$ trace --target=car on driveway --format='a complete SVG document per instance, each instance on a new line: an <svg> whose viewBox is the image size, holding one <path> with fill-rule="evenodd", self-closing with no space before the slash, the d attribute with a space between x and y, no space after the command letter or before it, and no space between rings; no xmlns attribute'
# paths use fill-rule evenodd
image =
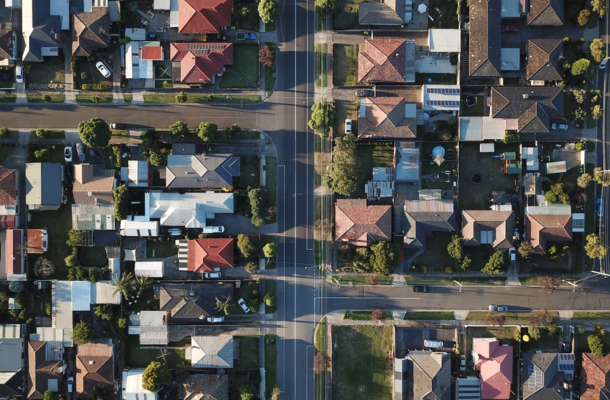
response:
<svg viewBox="0 0 610 400"><path fill-rule="evenodd" d="M596 213L598 217L603 217L604 212L603 205L603 200L602 198L598 198L596 201Z"/></svg>
<svg viewBox="0 0 610 400"><path fill-rule="evenodd" d="M76 144L76 148L79 160L81 163L86 161L85 149L83 144L81 142L77 142Z"/></svg>
<svg viewBox="0 0 610 400"><path fill-rule="evenodd" d="M568 125L566 124L557 123L553 123L551 126L551 129L554 130L568 130Z"/></svg>
<svg viewBox="0 0 610 400"><path fill-rule="evenodd" d="M443 341L433 340L424 340L424 347L433 348L442 348L443 346Z"/></svg>
<svg viewBox="0 0 610 400"><path fill-rule="evenodd" d="M421 292L425 293L429 292L429 287L425 286L413 286L413 292Z"/></svg>
<svg viewBox="0 0 610 400"><path fill-rule="evenodd" d="M509 253L510 261L516 261L516 249L513 247L512 246L509 250Z"/></svg>
<svg viewBox="0 0 610 400"><path fill-rule="evenodd" d="M352 120L350 119L346 119L345 122L345 134L351 134L352 132Z"/></svg>
<svg viewBox="0 0 610 400"><path fill-rule="evenodd" d="M66 162L71 162L73 161L72 156L72 147L70 146L66 146L64 150L64 157Z"/></svg>
<svg viewBox="0 0 610 400"><path fill-rule="evenodd" d="M501 28L501 32L506 33L517 33L519 30L517 26L511 25L502 25Z"/></svg>
<svg viewBox="0 0 610 400"><path fill-rule="evenodd" d="M89 148L89 150L88 152L91 157L95 162L96 164L100 164L104 162L103 158L100 155L97 150L93 148Z"/></svg>
<svg viewBox="0 0 610 400"><path fill-rule="evenodd" d="M98 61L96 64L96 68L104 78L106 78L110 77L111 74L109 70L105 64L101 61Z"/></svg>
<svg viewBox="0 0 610 400"><path fill-rule="evenodd" d="M249 307L246 304L243 298L240 298L238 301L238 303L242 309L243 309L245 313L249 313L250 311Z"/></svg>
<svg viewBox="0 0 610 400"><path fill-rule="evenodd" d="M219 316L215 317L207 317L207 322L212 323L220 323L224 322L224 317L222 316Z"/></svg>
<svg viewBox="0 0 610 400"><path fill-rule="evenodd" d="M489 305L489 311L507 312L508 310L508 306L501 306L495 305L491 304L493 305Z"/></svg>
<svg viewBox="0 0 610 400"><path fill-rule="evenodd" d="M372 90L365 90L361 89L356 91L356 96L359 97L373 97L375 96L375 92Z"/></svg>
<svg viewBox="0 0 610 400"><path fill-rule="evenodd" d="M205 272L204 274L204 278L207 279L217 279L221 278L221 273L219 272Z"/></svg>
<svg viewBox="0 0 610 400"><path fill-rule="evenodd" d="M74 379L73 377L69 377L67 381L68 391L70 393L74 392L73 391Z"/></svg>
<svg viewBox="0 0 610 400"><path fill-rule="evenodd" d="M23 67L21 66L16 66L15 71L15 81L18 83L23 83Z"/></svg>

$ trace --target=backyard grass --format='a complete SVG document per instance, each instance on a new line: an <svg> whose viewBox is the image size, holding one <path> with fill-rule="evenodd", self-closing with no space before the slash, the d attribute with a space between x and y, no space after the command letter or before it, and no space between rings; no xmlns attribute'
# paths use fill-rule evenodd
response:
<svg viewBox="0 0 610 400"><path fill-rule="evenodd" d="M445 272L445 266L453 267L453 259L447 254L447 247L451 240L451 234L442 232L435 232L434 236L426 238L425 249L423 253L421 254L411 264L417 268L421 268L425 266L428 272L436 271L437 272Z"/></svg>
<svg viewBox="0 0 610 400"><path fill-rule="evenodd" d="M357 68L358 66L357 61L358 45L333 44L333 82L334 86L352 86L357 84Z"/></svg>
<svg viewBox="0 0 610 400"><path fill-rule="evenodd" d="M147 258L165 258L173 256L177 254L178 250L173 240L165 241L156 241L149 239L146 243L146 250Z"/></svg>
<svg viewBox="0 0 610 400"><path fill-rule="evenodd" d="M188 94L187 95L186 103L217 103L221 104L230 103L255 103L260 101L260 95L205 95L195 96ZM176 103L175 95L169 95L163 94L161 95L143 95L144 102L149 103Z"/></svg>
<svg viewBox="0 0 610 400"><path fill-rule="evenodd" d="M253 0L248 1L241 1L235 5L235 12L231 15L233 15L235 27L239 29L249 30L259 32L259 15L257 7L258 3Z"/></svg>
<svg viewBox="0 0 610 400"><path fill-rule="evenodd" d="M276 286L276 280L274 279L266 279L265 282L265 294L270 293L276 295L276 299L277 299ZM276 301L276 305L274 306L270 306L266 305L265 308L265 313L269 314L274 313L277 311L277 300Z"/></svg>
<svg viewBox="0 0 610 400"><path fill-rule="evenodd" d="M347 285L351 284L356 286L359 285L371 285L367 282L367 278L371 278L371 276L347 275L336 275L332 277L333 282L340 285ZM380 285L392 285L392 277L380 276L375 276L376 282L375 284Z"/></svg>
<svg viewBox="0 0 610 400"><path fill-rule="evenodd" d="M47 137L43 139L60 139L64 140L65 138L65 131L61 130L47 130ZM30 139L39 139L37 135L36 136L36 131L31 131L30 134Z"/></svg>
<svg viewBox="0 0 610 400"><path fill-rule="evenodd" d="M384 400L392 398L392 363L393 327L371 326L332 326L333 341L336 345L332 356L333 380L332 399L337 400L366 400Z"/></svg>
<svg viewBox="0 0 610 400"><path fill-rule="evenodd" d="M82 266L89 266L106 267L108 264L107 254L104 247L96 246L86 247L82 246L78 248L78 257L80 262Z"/></svg>
<svg viewBox="0 0 610 400"><path fill-rule="evenodd" d="M163 352L161 349L140 348L139 339L138 335L128 335L127 342L125 360L126 366L137 368L145 368L153 361L161 362L165 361L172 370L178 365L186 362L184 350L170 350L162 358Z"/></svg>
<svg viewBox="0 0 610 400"><path fill-rule="evenodd" d="M457 84L457 74L429 73L415 73L415 78L416 84Z"/></svg>
<svg viewBox="0 0 610 400"><path fill-rule="evenodd" d="M325 43L320 43L315 45L315 85L319 87L327 87L327 57L328 45Z"/></svg>
<svg viewBox="0 0 610 400"><path fill-rule="evenodd" d="M578 319L589 320L610 320L610 312L573 312L572 316L572 320Z"/></svg>
<svg viewBox="0 0 610 400"><path fill-rule="evenodd" d="M274 52L275 56L275 61L272 67L264 66L265 72L265 90L269 95L274 89L276 81L276 77L275 75L277 71L276 69L278 52L277 53L277 48L276 44L271 42L267 42L266 45Z"/></svg>
<svg viewBox="0 0 610 400"><path fill-rule="evenodd" d="M78 94L75 96L78 103L111 103L113 99L113 95L78 95ZM96 100L93 99L95 98Z"/></svg>
<svg viewBox="0 0 610 400"><path fill-rule="evenodd" d="M354 320L371 320L372 318L372 311L346 311L344 315L343 319ZM391 312L387 311L383 311L383 315L386 320L393 320Z"/></svg>
<svg viewBox="0 0 610 400"><path fill-rule="evenodd" d="M470 95L466 96L462 96L461 112L461 116L484 116L484 96L480 95L473 96ZM467 107L463 101L465 97L475 97L477 102L471 107Z"/></svg>
<svg viewBox="0 0 610 400"><path fill-rule="evenodd" d="M0 95L0 103L14 103L16 100L17 95Z"/></svg>
<svg viewBox="0 0 610 400"><path fill-rule="evenodd" d="M13 155L17 147L13 146L0 146L0 164L2 164L9 158Z"/></svg>
<svg viewBox="0 0 610 400"><path fill-rule="evenodd" d="M345 128L345 119L352 119L352 131L354 135L358 135L357 128L357 123L356 123L358 115L358 108L357 101L334 100L336 116L334 137L344 136Z"/></svg>
<svg viewBox="0 0 610 400"><path fill-rule="evenodd" d="M277 348L276 343L277 339L276 335L267 334L264 338L265 354L265 369L266 373L265 375L266 393L266 397L270 399L273 388L277 385Z"/></svg>
<svg viewBox="0 0 610 400"><path fill-rule="evenodd" d="M336 10L338 10L334 15L334 19L333 28L338 30L355 29L362 29L363 27L359 25L358 18L358 14L359 4L366 0L337 0L337 6Z"/></svg>
<svg viewBox="0 0 610 400"><path fill-rule="evenodd" d="M450 0L430 0L428 8L429 16L433 18L428 20L428 27L431 28L455 29L459 28L459 25L457 17L457 2Z"/></svg>
<svg viewBox="0 0 610 400"><path fill-rule="evenodd" d="M522 342L521 346L523 352L539 350L547 350L558 351L559 347L559 343L560 339L556 336L550 335L548 329L540 329L540 338L536 340L531 339L531 336L529 335L528 328L521 329L522 336L526 335L530 336L530 342Z"/></svg>
<svg viewBox="0 0 610 400"><path fill-rule="evenodd" d="M235 336L234 339L239 341L239 359L234 359L234 368L253 369L259 367L259 336Z"/></svg>
<svg viewBox="0 0 610 400"><path fill-rule="evenodd" d="M51 100L45 101L45 98L44 100L45 95L33 94L27 94L27 101L31 103L63 103L65 98L65 94L56 94L48 95L50 99Z"/></svg>
<svg viewBox="0 0 610 400"><path fill-rule="evenodd" d="M258 44L251 43L247 44L237 43L233 45L233 55L234 59L233 66L230 68L242 76L251 83L258 85L260 78L259 71L260 63L258 57L259 48ZM230 79L229 83L225 82L225 76L237 77L229 72L225 72L223 75L223 79L220 83L220 88L238 87L239 88L251 88L253 87L238 79L242 86L227 86L230 84L238 84L231 78L227 78Z"/></svg>
<svg viewBox="0 0 610 400"><path fill-rule="evenodd" d="M407 312L405 315L404 320L455 320L453 312Z"/></svg>
<svg viewBox="0 0 610 400"><path fill-rule="evenodd" d="M246 155L241 155L240 158L240 166L241 172L237 182L236 188L242 189L246 190L248 187L255 188L260 187L260 160L259 156L253 155L250 156Z"/></svg>
<svg viewBox="0 0 610 400"><path fill-rule="evenodd" d="M27 78L27 83L36 84L63 83L65 82L65 63L63 57L45 57L44 63L31 63L31 68Z"/></svg>
<svg viewBox="0 0 610 400"><path fill-rule="evenodd" d="M511 194L516 193L517 181L517 176L513 174L506 174L502 172L504 161L499 159L493 159L490 153L479 154L479 143L463 143L460 147L460 168L459 189L462 194L459 201L459 205L461 209L484 209L488 208L488 198L492 191L505 191ZM470 178L474 173L478 173L481 179L479 183L473 183ZM496 154L500 153L496 142Z"/></svg>

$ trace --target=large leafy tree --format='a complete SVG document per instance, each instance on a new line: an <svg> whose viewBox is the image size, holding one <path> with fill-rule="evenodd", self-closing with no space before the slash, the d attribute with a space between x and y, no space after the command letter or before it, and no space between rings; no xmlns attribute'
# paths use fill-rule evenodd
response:
<svg viewBox="0 0 610 400"><path fill-rule="evenodd" d="M346 196L350 196L355 192L363 177L362 164L357 155L357 150L356 139L351 135L347 135L336 139L333 151L333 161L330 174L329 184L334 193L340 194Z"/></svg>
<svg viewBox="0 0 610 400"><path fill-rule="evenodd" d="M198 137L202 139L205 142L212 142L216 139L218 131L218 127L216 124L208 122L201 122L196 129Z"/></svg>
<svg viewBox="0 0 610 400"><path fill-rule="evenodd" d="M240 252L245 259L249 259L256 255L259 250L258 239L256 236L243 234L239 234L237 238L237 246Z"/></svg>
<svg viewBox="0 0 610 400"><path fill-rule="evenodd" d="M107 123L103 119L96 117L89 120L80 122L78 126L78 130L81 140L88 146L92 147L103 148L107 146L111 138L111 132Z"/></svg>
<svg viewBox="0 0 610 400"><path fill-rule="evenodd" d="M277 247L276 243L268 243L263 247L263 251L266 258L275 258L277 254Z"/></svg>
<svg viewBox="0 0 610 400"><path fill-rule="evenodd" d="M216 305L218 309L224 311L225 315L229 315L229 307L233 304L231 301L231 296L227 296L224 300L217 297L216 300Z"/></svg>
<svg viewBox="0 0 610 400"><path fill-rule="evenodd" d="M449 256L455 260L456 265L460 263L464 256L463 243L462 237L458 235L454 235L451 240L447 247L447 251Z"/></svg>
<svg viewBox="0 0 610 400"><path fill-rule="evenodd" d="M501 274L506 262L506 255L500 251L496 251L490 258L488 262L485 266L480 272L486 273L490 275Z"/></svg>
<svg viewBox="0 0 610 400"><path fill-rule="evenodd" d="M184 140L185 137L189 134L189 130L187 124L181 121L179 121L172 124L169 128L170 136L180 141Z"/></svg>
<svg viewBox="0 0 610 400"><path fill-rule="evenodd" d="M590 335L588 338L588 342L590 350L593 355L597 357L605 357L608 353L603 341L598 335Z"/></svg>
<svg viewBox="0 0 610 400"><path fill-rule="evenodd" d="M576 76L584 74L586 72L590 65L590 61L587 59L580 59L575 62L572 65L571 71L572 75Z"/></svg>
<svg viewBox="0 0 610 400"><path fill-rule="evenodd" d="M379 242L371 247L372 254L370 256L370 264L376 274L386 276L394 272L399 263L399 248L395 244L388 242Z"/></svg>
<svg viewBox="0 0 610 400"><path fill-rule="evenodd" d="M151 392L157 392L163 385L167 385L171 383L172 378L170 369L166 364L154 361L149 364L149 366L143 371L142 382L142 388Z"/></svg>
<svg viewBox="0 0 610 400"><path fill-rule="evenodd" d="M89 343L92 341L94 333L94 329L91 324L83 321L81 321L74 326L72 336L74 344L84 344Z"/></svg>
<svg viewBox="0 0 610 400"><path fill-rule="evenodd" d="M113 195L115 204L114 207L114 215L117 220L122 220L126 219L128 212L128 205L130 197L129 191L127 186L124 184L113 190Z"/></svg>
<svg viewBox="0 0 610 400"><path fill-rule="evenodd" d="M605 58L606 54L606 50L604 42L600 39L594 39L591 44L590 46L590 50L591 54L595 61L599 63ZM605 9L604 7L604 11L605 13Z"/></svg>
<svg viewBox="0 0 610 400"><path fill-rule="evenodd" d="M530 256L533 252L533 247L530 241L528 240L524 240L526 241L521 242L517 251L520 255L522 257L526 259L530 257Z"/></svg>
<svg viewBox="0 0 610 400"><path fill-rule="evenodd" d="M598 236L594 232L586 237L587 241L585 248L588 256L593 259L597 258L598 259L603 259L607 254L607 249L601 242Z"/></svg>
<svg viewBox="0 0 610 400"><path fill-rule="evenodd" d="M606 172L603 171L600 167L596 167L594 170L594 174L593 179L596 183L600 184L605 187L610 186L610 174Z"/></svg>
<svg viewBox="0 0 610 400"><path fill-rule="evenodd" d="M334 126L336 117L334 106L326 101L323 100L316 103L311 107L312 113L311 118L309 122L309 127L312 129L322 137L324 138L328 137L331 128Z"/></svg>
<svg viewBox="0 0 610 400"><path fill-rule="evenodd" d="M258 6L258 10L261 20L266 24L275 21L279 14L280 10L278 1L272 0L261 0Z"/></svg>

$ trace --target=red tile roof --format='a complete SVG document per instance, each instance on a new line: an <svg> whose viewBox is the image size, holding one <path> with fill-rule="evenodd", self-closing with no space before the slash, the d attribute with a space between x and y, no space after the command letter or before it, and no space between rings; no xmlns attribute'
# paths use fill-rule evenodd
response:
<svg viewBox="0 0 610 400"><path fill-rule="evenodd" d="M367 138L371 137L376 138L416 138L416 118L406 118L405 98L397 97L368 97L364 100L365 106L365 112L364 116L358 118L358 136Z"/></svg>
<svg viewBox="0 0 610 400"><path fill-rule="evenodd" d="M162 60L163 58L163 54L162 47L158 46L144 46L141 48L142 52L142 53L140 58L144 60Z"/></svg>
<svg viewBox="0 0 610 400"><path fill-rule="evenodd" d="M610 388L610 355L603 357L596 357L589 353L583 353L581 382L580 386L581 390L581 400L600 400L600 391L604 391L607 393Z"/></svg>
<svg viewBox="0 0 610 400"><path fill-rule="evenodd" d="M358 57L358 81L363 83L372 82L405 82L406 68L406 44L405 40L393 39L379 39L377 40L366 40L364 45L361 48Z"/></svg>
<svg viewBox="0 0 610 400"><path fill-rule="evenodd" d="M15 205L15 201L17 196L16 191L16 171L8 169L6 170L2 169L0 172L0 205Z"/></svg>
<svg viewBox="0 0 610 400"><path fill-rule="evenodd" d="M13 215L0 215L0 229L13 228L15 227L15 216Z"/></svg>
<svg viewBox="0 0 610 400"><path fill-rule="evenodd" d="M76 357L76 377L75 381L76 385L76 398L90 399L95 397L95 393L96 389L102 389L113 385L114 377L113 348L111 344L96 344L90 343L78 346L78 353Z"/></svg>
<svg viewBox="0 0 610 400"><path fill-rule="evenodd" d="M367 205L367 201L363 199L356 200L337 200L336 206L335 227L335 241L346 241L359 246L369 246L379 241L391 241L391 231L392 217L391 206L379 205Z"/></svg>
<svg viewBox="0 0 610 400"><path fill-rule="evenodd" d="M188 271L197 272L209 272L214 270L214 268L232 268L234 264L234 239L196 239L188 241Z"/></svg>
<svg viewBox="0 0 610 400"><path fill-rule="evenodd" d="M225 65L233 65L233 45L230 43L171 43L170 48L170 58L172 62L180 62L181 75L180 80L183 83L207 83L213 82L215 74L222 74Z"/></svg>
<svg viewBox="0 0 610 400"><path fill-rule="evenodd" d="M233 0L179 0L179 33L218 33L220 26L230 26L233 4Z"/></svg>
<svg viewBox="0 0 610 400"><path fill-rule="evenodd" d="M6 250L5 263L5 272L7 275L12 274L23 274L23 258L21 251L23 235L23 231L20 229L10 229L6 231L5 250Z"/></svg>
<svg viewBox="0 0 610 400"><path fill-rule="evenodd" d="M572 241L572 215L536 215L526 214L526 238L531 241L534 254L546 254L547 242L568 242Z"/></svg>
<svg viewBox="0 0 610 400"><path fill-rule="evenodd" d="M512 346L500 346L497 340L491 342L476 339L474 352L478 355L478 359L475 364L475 368L481 371L481 399L510 399L510 390L513 376L513 350Z"/></svg>
<svg viewBox="0 0 610 400"><path fill-rule="evenodd" d="M44 230L40 229L27 229L27 250L28 254L40 254L44 253Z"/></svg>

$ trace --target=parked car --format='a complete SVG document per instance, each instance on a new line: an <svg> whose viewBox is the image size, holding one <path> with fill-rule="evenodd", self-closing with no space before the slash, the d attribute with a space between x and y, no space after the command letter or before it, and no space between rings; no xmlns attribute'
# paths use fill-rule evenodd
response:
<svg viewBox="0 0 610 400"><path fill-rule="evenodd" d="M85 150L84 146L81 142L77 142L76 144L76 148L78 156L80 162L85 162L86 160Z"/></svg>
<svg viewBox="0 0 610 400"><path fill-rule="evenodd" d="M97 150L93 148L89 148L88 152L95 162L95 163L100 164L104 162L103 157L99 154Z"/></svg>
<svg viewBox="0 0 610 400"><path fill-rule="evenodd" d="M491 304L493 305L489 305L489 311L493 311L504 312L508 311L508 306L501 306L495 305Z"/></svg>
<svg viewBox="0 0 610 400"><path fill-rule="evenodd" d="M508 33L515 33L519 31L518 27L513 25L502 25L501 28L501 32Z"/></svg>
<svg viewBox="0 0 610 400"><path fill-rule="evenodd" d="M74 392L73 391L74 378L73 377L69 377L67 381L68 391L70 393Z"/></svg>
<svg viewBox="0 0 610 400"><path fill-rule="evenodd" d="M433 348L442 348L443 346L443 341L431 340L424 340L424 347Z"/></svg>
<svg viewBox="0 0 610 400"><path fill-rule="evenodd" d="M596 201L596 213L598 217L603 217L604 212L603 205L603 200L602 198L598 198Z"/></svg>
<svg viewBox="0 0 610 400"><path fill-rule="evenodd" d="M352 132L352 120L350 119L346 119L345 122L345 134L351 134Z"/></svg>
<svg viewBox="0 0 610 400"><path fill-rule="evenodd" d="M23 67L21 66L16 66L15 71L15 81L18 83L22 83L24 82L23 77Z"/></svg>
<svg viewBox="0 0 610 400"><path fill-rule="evenodd" d="M375 92L372 90L365 90L361 89L356 91L356 96L359 97L373 97L375 96Z"/></svg>
<svg viewBox="0 0 610 400"><path fill-rule="evenodd" d="M509 253L510 261L516 261L516 249L513 247L509 249Z"/></svg>
<svg viewBox="0 0 610 400"><path fill-rule="evenodd" d="M70 146L66 146L64 150L64 157L66 162L71 162L73 161L72 156L72 147Z"/></svg>
<svg viewBox="0 0 610 400"><path fill-rule="evenodd" d="M426 286L413 286L413 292L422 292L426 293L429 292L429 288Z"/></svg>
<svg viewBox="0 0 610 400"><path fill-rule="evenodd" d="M464 355L460 355L460 369L461 371L465 371L466 369L466 356Z"/></svg>
<svg viewBox="0 0 610 400"><path fill-rule="evenodd" d="M106 78L110 77L111 74L109 70L105 64L101 61L98 61L96 64L96 68L104 78Z"/></svg>
<svg viewBox="0 0 610 400"><path fill-rule="evenodd" d="M212 323L220 323L224 322L224 316L219 316L217 317L207 317L207 322Z"/></svg>
<svg viewBox="0 0 610 400"><path fill-rule="evenodd" d="M567 130L568 128L568 124L554 123L551 125L551 129L554 130Z"/></svg>
<svg viewBox="0 0 610 400"><path fill-rule="evenodd" d="M603 69L601 70L605 69L606 64L606 60L602 60L600 64L599 65L599 69Z"/></svg>
<svg viewBox="0 0 610 400"><path fill-rule="evenodd" d="M205 272L204 274L204 278L207 279L217 279L221 278L221 273L219 272Z"/></svg>
<svg viewBox="0 0 610 400"><path fill-rule="evenodd" d="M250 311L249 307L246 304L243 298L240 298L238 301L238 303L242 309L243 309L245 313L249 313Z"/></svg>
<svg viewBox="0 0 610 400"><path fill-rule="evenodd" d="M125 124L121 123L111 123L110 126L111 129L115 130L119 129L123 129L125 128Z"/></svg>
<svg viewBox="0 0 610 400"><path fill-rule="evenodd" d="M245 33L245 39L256 40L257 37L255 33Z"/></svg>

